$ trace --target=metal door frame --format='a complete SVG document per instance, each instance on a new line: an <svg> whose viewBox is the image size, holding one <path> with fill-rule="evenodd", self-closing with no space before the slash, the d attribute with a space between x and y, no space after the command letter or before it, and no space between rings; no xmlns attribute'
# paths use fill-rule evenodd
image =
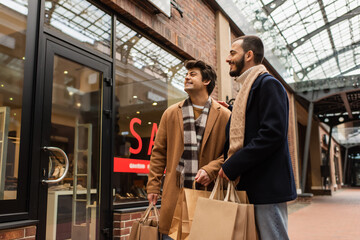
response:
<svg viewBox="0 0 360 240"><path fill-rule="evenodd" d="M97 232L100 232L100 239L107 239L112 237L111 186L111 174L112 140L112 119L111 117L113 100L112 71L112 63L96 56L77 47L64 42L63 41L45 33L39 46L43 46L38 63L39 80L37 86L37 93L35 99L35 113L34 111L35 123L34 130L38 134L34 134L33 157L38 160L37 165L36 175L32 174L32 184L37 184L38 194L37 199L32 198L31 203L37 210L36 216L39 221L37 229L37 239L45 239L46 233L46 222L47 202L47 192L48 186L41 183L45 176L43 169L47 169L47 154L40 149L44 146L48 146L49 142L49 136L46 132L50 132L51 122L52 83L53 71L53 64L54 56L57 55L79 63L99 71L103 73L103 78L101 82L101 87L102 91L100 112L102 113L101 122L100 157L99 168L100 170L98 187L99 191L100 225Z"/></svg>

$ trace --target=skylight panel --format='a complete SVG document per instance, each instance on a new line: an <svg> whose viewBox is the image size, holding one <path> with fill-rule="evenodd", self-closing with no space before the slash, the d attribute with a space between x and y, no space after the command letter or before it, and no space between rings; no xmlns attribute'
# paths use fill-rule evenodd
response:
<svg viewBox="0 0 360 240"><path fill-rule="evenodd" d="M322 67L320 66L317 67L313 69L313 70L309 72L307 76L308 76L310 80L315 80L319 79L326 78Z"/></svg>
<svg viewBox="0 0 360 240"><path fill-rule="evenodd" d="M326 10L328 20L329 22L344 14L348 11L346 7L346 1L342 0L343 1L335 1L331 4L330 5L325 7L325 12Z"/></svg>
<svg viewBox="0 0 360 240"><path fill-rule="evenodd" d="M350 68L354 67L354 60L353 55L352 53L344 52L346 53L339 54L338 57L340 65L341 71L343 72Z"/></svg>
<svg viewBox="0 0 360 240"><path fill-rule="evenodd" d="M358 0L350 0L348 5L350 6L350 9L353 9L359 6L360 5L360 1Z"/></svg>
<svg viewBox="0 0 360 240"><path fill-rule="evenodd" d="M311 41L314 47L314 50L318 52L324 52L326 55L327 56L331 54L333 52L328 34L326 30L325 30L316 35L311 38ZM324 55L323 57L325 57Z"/></svg>
<svg viewBox="0 0 360 240"><path fill-rule="evenodd" d="M291 17L294 16L297 11L296 6L295 8L294 1L292 0L288 0L283 3L283 4L273 11L271 15L276 22L281 22L288 19L289 20L291 21Z"/></svg>
<svg viewBox="0 0 360 240"><path fill-rule="evenodd" d="M299 55L297 54L302 55L304 53L305 53L309 51L309 49L310 49L314 48L312 46L312 44L309 40L305 42L305 43L294 49L293 53L296 55Z"/></svg>
<svg viewBox="0 0 360 240"><path fill-rule="evenodd" d="M291 57L291 64L295 72L297 72L301 70L301 67L294 57Z"/></svg>
<svg viewBox="0 0 360 240"><path fill-rule="evenodd" d="M295 25L291 27L282 32L282 33L289 44L295 41L305 35L306 35L306 31L303 26L299 25Z"/></svg>
<svg viewBox="0 0 360 240"><path fill-rule="evenodd" d="M334 41L337 48L347 46L351 44L349 22L347 21L343 21L331 27L330 29L333 36L339 36L336 38L334 38Z"/></svg>
<svg viewBox="0 0 360 240"><path fill-rule="evenodd" d="M352 39L356 42L360 40L360 16L356 16L352 18L351 17L349 27L351 32L354 39Z"/></svg>
<svg viewBox="0 0 360 240"><path fill-rule="evenodd" d="M325 23L322 15L320 10L319 8L317 12L316 12L308 18L306 20L310 21L310 24L307 25L307 29L310 33L311 32L316 29L323 26Z"/></svg>
<svg viewBox="0 0 360 240"><path fill-rule="evenodd" d="M325 13L326 11L328 21L333 21L336 17L337 19L337 16L335 6L336 5L332 4L325 7Z"/></svg>
<svg viewBox="0 0 360 240"><path fill-rule="evenodd" d="M333 58L329 60L322 64L326 77L330 77L334 75L337 75L339 72L339 70L335 59Z"/></svg>
<svg viewBox="0 0 360 240"><path fill-rule="evenodd" d="M283 21L279 23L278 24L279 29L281 29L283 31L289 28L295 24L297 24L301 21L300 16L299 14L294 14L294 15L288 18L287 18Z"/></svg>

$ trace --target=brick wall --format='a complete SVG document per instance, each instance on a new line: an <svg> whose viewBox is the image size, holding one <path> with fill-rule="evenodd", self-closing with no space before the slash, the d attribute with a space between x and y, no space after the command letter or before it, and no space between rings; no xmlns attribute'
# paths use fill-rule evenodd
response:
<svg viewBox="0 0 360 240"><path fill-rule="evenodd" d="M200 0L189 1L187 0L177 0L178 5L182 8L184 13L182 19L178 12L172 7L172 18L168 18L162 14L154 14L141 8L134 2L127 0L100 0L118 12L122 16L130 20L133 25L140 27L154 37L160 40L171 48L176 46L175 50L180 53L190 57L203 59L216 67L216 46L215 13L204 1Z"/></svg>
<svg viewBox="0 0 360 240"><path fill-rule="evenodd" d="M113 234L113 239L116 240L128 240L131 230L132 225L134 221L139 220L144 212L145 211L137 211L139 212L125 213L114 213Z"/></svg>
<svg viewBox="0 0 360 240"><path fill-rule="evenodd" d="M23 240L21 239L31 240L35 240L36 230L36 226L31 226L27 227L13 229L5 230L0 230L0 240L7 240L16 239Z"/></svg>

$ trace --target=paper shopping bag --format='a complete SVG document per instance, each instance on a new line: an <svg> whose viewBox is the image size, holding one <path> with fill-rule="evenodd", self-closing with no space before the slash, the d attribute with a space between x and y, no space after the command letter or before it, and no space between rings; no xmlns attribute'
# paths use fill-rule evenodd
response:
<svg viewBox="0 0 360 240"><path fill-rule="evenodd" d="M144 213L140 220L134 222L130 233L129 240L159 240L159 233L158 228L159 218L159 214L157 208L151 203ZM149 219L150 213L153 208L154 211L155 219Z"/></svg>
<svg viewBox="0 0 360 240"><path fill-rule="evenodd" d="M169 236L174 239L183 240L188 239L188 235L189 235L195 210L197 200L199 197L203 197L207 198L210 196L210 192L205 190L195 190L195 184L193 184L193 189L187 188L181 188L175 209L171 225L169 232Z"/></svg>
<svg viewBox="0 0 360 240"><path fill-rule="evenodd" d="M189 236L189 240L205 239L210 240L256 240L256 234L255 221L251 221L251 216L254 216L254 210L253 205L245 203L240 203L239 193L235 189L232 182L229 182L228 187L227 194L224 200L219 200L213 199L211 194L210 198L199 198L197 203L191 230Z"/></svg>

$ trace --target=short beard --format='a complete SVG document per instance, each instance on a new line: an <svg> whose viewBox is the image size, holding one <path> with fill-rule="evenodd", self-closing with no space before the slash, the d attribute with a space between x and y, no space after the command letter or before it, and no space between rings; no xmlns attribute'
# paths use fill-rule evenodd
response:
<svg viewBox="0 0 360 240"><path fill-rule="evenodd" d="M236 70L230 71L229 73L231 77L235 77L240 76L241 73L243 68L244 68L244 61L245 53L242 58L239 61L235 62Z"/></svg>

